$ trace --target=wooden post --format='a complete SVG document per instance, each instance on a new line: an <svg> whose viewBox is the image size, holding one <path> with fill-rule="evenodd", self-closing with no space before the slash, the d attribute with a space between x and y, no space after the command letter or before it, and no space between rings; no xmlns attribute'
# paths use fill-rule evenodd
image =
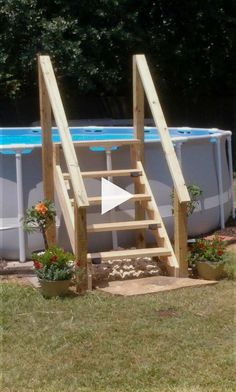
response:
<svg viewBox="0 0 236 392"><path fill-rule="evenodd" d="M134 169L137 167L137 161L144 163L144 91L136 63L136 58L137 57L133 56L133 119L134 133L134 137L140 141L140 144L131 146L131 163ZM145 211L140 202L135 202L135 220L145 220ZM145 248L145 230L136 230L136 242L138 248ZM143 189L142 185L140 183L138 178L134 180L135 193L142 193Z"/></svg>
<svg viewBox="0 0 236 392"><path fill-rule="evenodd" d="M54 202L54 191L53 168L53 148L51 128L52 127L51 114L51 107L46 87L41 69L40 63L38 57L38 69L39 91L40 113L40 120L42 132L42 170L43 182L44 198ZM56 227L54 222L48 229L46 234L49 246L55 245L56 241Z"/></svg>
<svg viewBox="0 0 236 392"><path fill-rule="evenodd" d="M177 193L178 192L174 191L174 229L175 255L179 264L179 277L188 277L188 272L187 251L188 253L187 244L188 235L187 224L187 203L180 203L178 197Z"/></svg>
<svg viewBox="0 0 236 392"><path fill-rule="evenodd" d="M133 56L133 116L134 136L135 138L141 140L138 149L138 153L137 160L142 162L144 165L144 91L141 79L137 67L136 60L136 56Z"/></svg>
<svg viewBox="0 0 236 392"><path fill-rule="evenodd" d="M76 286L77 291L83 292L88 289L92 289L90 281L88 285L88 280L87 249L87 234L86 211L85 207L78 208L75 202L74 209L74 216L75 238L75 253L76 261L79 261L81 270L83 268L83 274L82 278L77 287Z"/></svg>

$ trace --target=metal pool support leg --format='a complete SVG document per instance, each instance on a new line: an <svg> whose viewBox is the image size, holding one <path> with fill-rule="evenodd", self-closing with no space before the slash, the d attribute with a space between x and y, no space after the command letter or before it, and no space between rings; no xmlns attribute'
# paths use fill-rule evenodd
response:
<svg viewBox="0 0 236 392"><path fill-rule="evenodd" d="M219 192L220 212L220 219L221 229L224 229L225 227L224 205L223 194L223 189L222 170L221 150L221 137L218 137L216 142L217 154L217 172L218 182Z"/></svg>
<svg viewBox="0 0 236 392"><path fill-rule="evenodd" d="M110 148L106 148L105 150L106 156L106 162L107 170L112 170L112 163L111 154L111 150ZM117 249L118 247L118 238L117 233L116 231L112 231L112 239L113 249ZM110 212L111 222L115 222L115 211L112 209ZM114 182L113 181L112 177L108 177L108 180L112 182Z"/></svg>
<svg viewBox="0 0 236 392"><path fill-rule="evenodd" d="M17 195L18 217L18 222L19 244L19 258L20 262L25 262L26 260L25 243L25 239L23 226L22 219L24 216L23 192L22 173L22 157L21 150L17 151L16 152L16 171L17 191Z"/></svg>
<svg viewBox="0 0 236 392"><path fill-rule="evenodd" d="M231 197L232 215L233 219L235 219L235 215L234 198L233 180L233 171L232 154L232 149L231 140L231 136L228 136L227 139L227 145L229 168L229 172L231 184Z"/></svg>

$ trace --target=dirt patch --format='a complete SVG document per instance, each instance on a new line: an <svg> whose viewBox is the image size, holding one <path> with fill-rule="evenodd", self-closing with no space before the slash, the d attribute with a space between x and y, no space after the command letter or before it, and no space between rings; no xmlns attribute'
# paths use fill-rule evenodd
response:
<svg viewBox="0 0 236 392"><path fill-rule="evenodd" d="M23 286L30 285L30 284L26 277L25 276L15 275L0 275L0 283L14 283L19 284Z"/></svg>

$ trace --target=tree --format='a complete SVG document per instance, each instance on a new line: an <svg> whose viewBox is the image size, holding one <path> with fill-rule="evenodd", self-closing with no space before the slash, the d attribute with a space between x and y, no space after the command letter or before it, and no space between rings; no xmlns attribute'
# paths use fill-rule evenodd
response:
<svg viewBox="0 0 236 392"><path fill-rule="evenodd" d="M236 36L235 32L236 16L236 3L232 0L181 0L141 0L137 3L130 0L0 0L0 89L3 96L17 97L23 94L28 96L37 86L36 55L39 52L50 55L54 63L58 79L66 90L76 90L81 94L98 94L102 95L117 94L126 95L131 79L131 56L135 53L146 53L154 71L158 76L158 83L163 93L173 91L193 98L201 94L219 94L223 92L234 95L236 87L235 71L236 61Z"/></svg>

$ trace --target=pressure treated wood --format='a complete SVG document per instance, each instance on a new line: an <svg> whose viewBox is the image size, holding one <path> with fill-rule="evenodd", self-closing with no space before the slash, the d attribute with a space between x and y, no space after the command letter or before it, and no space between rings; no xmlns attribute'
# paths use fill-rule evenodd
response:
<svg viewBox="0 0 236 392"><path fill-rule="evenodd" d="M85 178L92 178L111 177L124 177L133 175L137 174L138 175L142 175L140 174L142 173L135 169L125 169L121 170L113 170L95 171L91 171L81 172L82 177ZM63 173L63 177L68 180L70 176L69 173Z"/></svg>
<svg viewBox="0 0 236 392"><path fill-rule="evenodd" d="M77 141L73 142L74 147L77 148L82 147L86 147L90 148L91 147L109 147L118 146L135 145L140 144L140 141L137 139L114 139L112 140L97 140L81 141ZM57 142L56 144L61 144L61 142Z"/></svg>
<svg viewBox="0 0 236 392"><path fill-rule="evenodd" d="M86 226L87 228L86 217L86 208L78 208L76 204L74 211L74 219L75 233L74 231L75 239L75 253L76 263L79 262L81 270L83 271L79 283L76 288L81 292L86 291L91 286L91 282L88 282L88 272L87 267L88 269L87 260L87 233Z"/></svg>
<svg viewBox="0 0 236 392"><path fill-rule="evenodd" d="M160 223L161 228L152 233L156 235L156 241L159 246L163 246L170 250L170 253L166 259L167 263L167 267L169 271L170 275L179 276L179 265L170 241L168 234L166 230L160 213L157 205L154 198L152 191L141 162L137 162L137 168L142 171L143 175L139 179L140 183L144 186L145 192L151 196L151 201L146 203L146 209L149 219L153 219Z"/></svg>
<svg viewBox="0 0 236 392"><path fill-rule="evenodd" d="M174 241L175 255L179 263L179 277L188 277L188 269L187 252L188 254L187 243L188 236L187 229L187 203L180 203L178 199L178 195L174 191Z"/></svg>
<svg viewBox="0 0 236 392"><path fill-rule="evenodd" d="M57 84L51 63L49 56L39 56L39 61L42 73L47 90L51 105L54 116L59 132L63 149L64 154L72 185L75 199L78 207L85 207L89 205L86 192L77 159L68 125L63 106Z"/></svg>
<svg viewBox="0 0 236 392"><path fill-rule="evenodd" d="M144 55L138 55L134 56L134 62L136 62L139 73L153 117L156 126L159 132L162 145L165 155L166 159L174 184L180 203L185 202L189 202L190 198L182 173L169 133L168 129L161 106L158 98L152 78Z"/></svg>
<svg viewBox="0 0 236 392"><path fill-rule="evenodd" d="M155 225L160 228L160 223L155 221L156 220L145 220L143 221L130 221L109 223L93 224L87 226L87 230L89 233L104 232L115 230L117 231L136 230L141 228L146 229L148 229L150 225Z"/></svg>
<svg viewBox="0 0 236 392"><path fill-rule="evenodd" d="M142 194L136 194L132 196L133 197L129 199L128 202L131 201L138 201L140 202L145 201L149 201L151 200L151 196L144 193ZM93 197L88 197L89 202L90 206L94 205L98 205L102 203L102 197L100 196L95 196ZM70 200L72 205L74 205L74 199L71 198Z"/></svg>
<svg viewBox="0 0 236 392"><path fill-rule="evenodd" d="M108 260L117 259L128 258L147 257L151 257L166 256L170 255L170 251L166 248L160 248L153 248L139 249L112 251L104 252L90 253L89 252L87 256L89 260L97 259L101 259L101 262Z"/></svg>
<svg viewBox="0 0 236 392"><path fill-rule="evenodd" d="M38 71L39 91L40 113L40 121L42 132L42 170L43 182L44 198L53 202L54 200L54 193L53 170L53 153L52 134L51 130L52 126L51 115L51 107L49 98L45 84L40 65L38 60ZM54 221L47 230L46 235L49 246L52 246L56 244L56 230L55 219Z"/></svg>
<svg viewBox="0 0 236 392"><path fill-rule="evenodd" d="M74 219L73 210L71 204L66 187L63 177L61 169L59 165L55 165L54 174L54 181L57 194L57 195L64 219L69 238L73 252L75 251L75 247L74 226Z"/></svg>
<svg viewBox="0 0 236 392"><path fill-rule="evenodd" d="M144 91L141 79L140 80L140 75L138 70L135 57L133 57L133 119L134 133L134 137L139 140L140 140L139 149L138 147L139 153L139 157L138 155L137 160L140 160L143 164L144 162Z"/></svg>
<svg viewBox="0 0 236 392"><path fill-rule="evenodd" d="M144 91L142 83L137 66L135 57L133 57L133 115L134 137L139 140L140 140L140 144L131 146L131 159L132 167L136 168L138 160L144 163ZM145 248L145 230L141 229L136 232L136 246L139 248ZM135 202L135 220L144 220L146 215L142 204ZM135 193L142 193L142 188L139 181L135 179L134 185Z"/></svg>

